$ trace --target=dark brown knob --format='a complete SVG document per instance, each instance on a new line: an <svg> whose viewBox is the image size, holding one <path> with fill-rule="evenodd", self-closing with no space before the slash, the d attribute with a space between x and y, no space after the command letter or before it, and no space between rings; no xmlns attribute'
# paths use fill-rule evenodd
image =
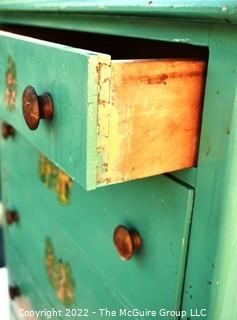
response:
<svg viewBox="0 0 237 320"><path fill-rule="evenodd" d="M21 295L20 288L17 286L10 286L9 289L9 295L11 299L12 300L13 300Z"/></svg>
<svg viewBox="0 0 237 320"><path fill-rule="evenodd" d="M53 118L53 113L54 109L52 99L49 93L43 93L42 95L38 96L36 93L35 89L31 86L27 86L24 91L23 93L22 100L22 105L23 115L25 119L27 126L32 130L36 130L39 124L41 118L42 119L47 119L49 120Z"/></svg>
<svg viewBox="0 0 237 320"><path fill-rule="evenodd" d="M129 260L134 254L134 253L140 249L142 244L142 240L140 235L136 230L132 229L129 230L125 227L121 225L115 229L113 238L114 242L114 244L121 258L125 260Z"/></svg>
<svg viewBox="0 0 237 320"><path fill-rule="evenodd" d="M6 139L11 136L12 138L15 134L15 129L10 125L6 123L2 123L2 136L5 140Z"/></svg>
<svg viewBox="0 0 237 320"><path fill-rule="evenodd" d="M13 223L17 223L19 220L19 216L17 212L17 211L6 210L6 220L8 225L12 225Z"/></svg>

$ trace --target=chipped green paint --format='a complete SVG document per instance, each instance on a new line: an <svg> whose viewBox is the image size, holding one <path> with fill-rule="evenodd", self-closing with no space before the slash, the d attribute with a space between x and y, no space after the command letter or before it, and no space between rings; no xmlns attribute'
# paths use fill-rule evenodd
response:
<svg viewBox="0 0 237 320"><path fill-rule="evenodd" d="M16 75L16 66L14 61L12 57L9 54L7 64L7 69L5 75L5 87L6 85L5 94L5 102L8 109L11 110L15 107L16 101L17 86Z"/></svg>
<svg viewBox="0 0 237 320"><path fill-rule="evenodd" d="M195 197L184 288L182 299L182 310L208 308L208 320L234 319L237 312L237 304L234 303L236 295L237 281L236 273L237 255L231 253L237 252L236 213L236 165L237 112L236 85L237 27L232 23L237 23L236 0L225 1L221 0L194 1L186 0L181 1L163 0L159 1L159 7L154 5L158 1L153 1L153 5L140 8L137 4L121 7L117 9L106 6L99 7L98 0L75 1L75 9L58 2L53 0L37 2L33 0L2 0L0 6L0 19L2 24L9 23L73 30L174 42L186 43L208 47L209 53L208 67L198 164L194 171L187 170L176 173L176 177L195 186ZM80 189L72 196L70 206L55 210L55 221L59 221L65 228L75 228L75 245L78 249L78 238L84 239L85 251L91 254L90 247L97 265L104 262L97 247L84 225L88 219L92 228L97 232L101 231L97 224L101 222L105 226L110 219L117 219L122 211L125 221L134 214L141 226L145 226L151 216L151 209L154 213L148 235L152 234L150 228L154 226L154 233L158 236L164 233L159 250L152 250L159 265L155 265L156 260L151 254L151 262L147 265L157 271L157 282L154 281L154 274L151 269L146 274L143 267L139 269L142 273L139 283L144 275L152 275L152 283L163 283L163 274L170 279L165 286L157 285L159 292L153 296L163 299L162 288L169 292L167 288L176 273L166 267L164 273L160 272L160 265L169 252L164 250L165 254L160 251L169 237L164 223L170 206L176 210L172 217L174 221L167 225L175 227L172 237L177 235L177 226L183 222L177 214L177 203L173 203L174 194L181 201L178 190L160 184L151 188L144 180L105 188L98 191L86 193ZM91 128L96 95L94 90L89 92L91 112L86 131L80 129L85 117L82 111L87 109L80 102L89 100L84 96L85 89L75 75L83 74L83 69L79 68L78 57L68 59L52 49L52 57L48 48L35 45L35 56L44 57L43 49L51 59L43 59L45 66L44 81L49 80L45 85L57 97L56 86L50 86L53 82L51 74L55 77L62 73L61 65L69 60L71 68L68 73L62 74L65 81L59 89L67 90L66 82L77 83L77 92L83 95L78 99L69 91L63 92L58 105L63 116L64 122L72 125L68 113L63 114L69 95L72 102L78 101L79 109L72 108L77 130L70 129L64 139L61 123L54 122L57 127L57 140L52 131L50 137L54 144L49 147L45 146L50 130L40 131L38 140L24 132L19 123L18 130L23 132L25 137L59 164L68 172L75 174L72 169L79 162L83 172L88 172L86 164L85 148L77 151L74 144L64 143L73 132L76 141L88 134L88 141L95 140ZM13 173L20 164L15 165L15 157L9 162L5 150L1 153L5 158L5 167L10 166L9 175L14 181L12 188L19 205L23 205L27 214L25 218L27 231L21 232L16 227L13 239L32 273L41 286L43 282L38 268L39 254L32 255L32 246L27 246L30 232L35 224L35 216L42 217L43 203L50 204L51 198L46 198L33 214L29 202L33 202L33 196L25 201L30 190L34 195L36 189L28 190L20 187ZM109 296L102 291L102 285L98 285L100 278L94 278L84 269L81 278L79 272L75 274L81 287L84 281L85 289L80 291L80 302L86 296L86 288L94 285L98 300ZM134 286L128 285L128 280L134 280L134 270L137 263L132 261L126 272L126 281L117 281L118 287L123 288L134 298ZM105 233L100 237L104 242L103 251L111 254L106 276L111 278L111 265L115 265L106 236L112 236ZM32 165L32 158L23 158L29 154L34 155L33 151L23 152L21 147L19 155L23 172L28 176L30 168L25 166L25 160L31 160L28 165ZM25 66L20 66L20 57L17 61L18 85L24 85ZM9 41L5 41L1 47L1 53L4 67L7 53L6 46ZM89 178L93 187L93 177L80 174L76 177L86 185ZM148 187L156 193L148 207ZM91 85L81 77L87 87L92 88L95 78L90 71ZM96 158L91 149L89 155L91 169ZM68 162L69 153L75 150L76 161ZM31 238L36 248L44 245L43 241L39 243L36 237ZM117 209L119 214L110 214L108 204ZM72 210L74 218L69 220L64 210ZM99 219L98 208L107 215L105 219ZM72 245L61 248L74 255ZM78 234L78 213L83 226ZM3 113L5 120L9 120L13 113ZM45 222L44 227L49 235L50 226ZM93 220L97 223L91 223L89 212L93 212ZM80 191L80 206L75 205ZM166 191L170 196L170 200L161 194ZM9 140L5 146L15 148ZM41 70L43 66L39 63L36 71ZM33 75L42 73L32 71L32 78L35 82ZM15 263L14 273L20 268ZM177 239L173 239L173 245L178 245ZM61 233L55 231L55 235L62 237ZM32 179L32 187L38 185ZM12 241L4 241L8 247ZM91 5L91 10L87 9L89 1ZM32 69L32 58L28 63ZM111 306L111 301L106 301L107 305ZM74 269L79 271L76 262ZM151 292L150 288L142 292ZM158 238L152 245L159 242ZM43 292L48 292L45 286ZM190 319L189 314L184 319ZM158 181L164 177L157 177ZM25 43L23 48L28 49ZM175 254L179 251L173 250Z"/></svg>
<svg viewBox="0 0 237 320"><path fill-rule="evenodd" d="M95 189L96 185L95 165L96 157L96 139L97 133L96 122L98 93L97 95L98 77L97 67L100 60L106 55L72 47L59 45L21 36L0 31L0 78L5 79L6 68L5 65L10 52L14 58L14 62L17 67L17 86L16 107L13 112L9 112L5 107L0 107L0 116L30 141L51 160L56 163L75 180L81 185L88 189ZM33 85L38 93L49 92L53 99L56 112L54 119L50 122L42 121L38 129L33 133L29 130L24 121L22 115L22 95L27 85ZM3 80L0 84L0 101L4 102L5 84ZM71 83L77 83L77 91L74 85L68 85ZM70 128L69 132L65 127L70 123Z"/></svg>
<svg viewBox="0 0 237 320"><path fill-rule="evenodd" d="M49 160L48 160L46 156L41 153L40 152L39 161L39 172L41 180L47 187L53 190L57 193L59 201L64 204L69 204L71 185L72 187L72 179L56 166Z"/></svg>
<svg viewBox="0 0 237 320"><path fill-rule="evenodd" d="M61 260L56 257L53 244L50 238L46 238L45 245L45 261L44 261L48 277L50 281L51 285L55 291L58 298L64 305L69 306L75 302L75 282L72 275L70 264Z"/></svg>

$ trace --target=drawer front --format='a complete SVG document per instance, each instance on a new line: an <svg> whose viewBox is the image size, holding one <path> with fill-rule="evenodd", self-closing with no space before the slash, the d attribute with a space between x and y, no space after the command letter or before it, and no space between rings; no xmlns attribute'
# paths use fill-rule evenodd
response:
<svg viewBox="0 0 237 320"><path fill-rule="evenodd" d="M38 207L41 213L45 210L42 205L41 209L36 203L37 199L44 201L39 192L47 190L46 198L54 198L56 207L58 202L61 203L61 198L50 189L43 184L39 174L39 152L24 138L18 134L15 138L15 141L8 141L3 147L4 153L3 178L2 180L4 188L4 208L9 208L14 211L17 207L17 212L19 219L17 223L13 222L9 225L7 220L5 209L4 230L8 265L13 265L12 279L12 284L17 283L21 289L21 285L25 288L23 272L19 273L16 272L14 266L11 262L16 253L24 263L23 269L26 269L30 279L34 279L37 287L37 291L48 303L45 307L49 308L49 303L57 309L61 311L62 319L66 319L75 317L81 317L83 314L91 319L97 319L101 318L98 314L100 308L108 306L113 309L120 308L129 308L128 302L117 294L98 274L93 265L84 255L80 247L68 235L64 230L64 227L53 218L53 220L49 217L51 209L54 210L55 208L48 207L49 210L44 217L36 217ZM33 173L34 177L32 182L36 184L32 193L30 192L31 186L27 184L26 193L19 194L19 183L22 177L26 174L24 161L22 157L15 169L11 170L12 166L7 161L13 161L16 154L16 146L21 153L26 155L29 160L28 165L33 159L33 166L28 167L27 178ZM40 299L39 304L35 304L33 299L32 305L32 309L43 305ZM65 209L66 201L59 206ZM27 214L21 214L27 207ZM18 206L20 199L23 206ZM33 152L33 154L28 154L28 152Z"/></svg>
<svg viewBox="0 0 237 320"><path fill-rule="evenodd" d="M19 212L19 222L8 226L6 232L9 238L16 246L28 265L30 271L40 284L44 283L45 288L44 292L52 292L52 296L57 300L46 274L44 265L46 249L51 242L56 256L71 265L76 285L75 294L75 303L86 305L91 301L90 308L99 304L93 298L93 292L100 287L96 281L100 281L106 289L101 293L96 295L97 299L103 298L107 307L115 303L111 300L112 294L118 298L115 307L119 308L121 300L128 307L155 309L166 308L170 310L178 310L181 299L188 239L193 201L193 190L177 183L167 177L162 176L86 192L74 182L67 204L61 205L54 191L46 186L39 178L39 152L23 139L20 135L16 135L14 140L9 140L3 144L3 175L5 207ZM141 250L133 255L129 261L123 261L117 253L113 243L113 232L120 224L129 229L136 229L140 234L142 241ZM18 160L15 165L16 155Z"/></svg>
<svg viewBox="0 0 237 320"><path fill-rule="evenodd" d="M97 101L97 76L96 71L99 61L99 54L68 47L12 35L1 32L0 37L0 85L1 117L6 121L11 124L38 148L46 153L48 157L60 165L67 172L85 186L91 182L94 187L94 178L91 173L95 170L91 165L95 163L96 151L96 129ZM26 126L22 111L22 97L25 87L32 85L40 96L47 91L52 97L54 107L53 120L41 120L37 130L32 131ZM86 146L89 140L90 146Z"/></svg>
<svg viewBox="0 0 237 320"><path fill-rule="evenodd" d="M48 310L54 310L58 311L57 316L54 315L55 319L70 319L84 316L90 319L99 319L99 308L108 306L113 309L120 308L127 308L130 306L126 302L117 298L115 293L110 290L83 260L79 252L68 253L71 244L69 240L66 247L64 238L60 242L58 236L54 242L55 237L51 237L52 241L41 248L40 242L40 237L37 237L38 243L34 241L28 245L31 251L31 259L28 255L29 251L27 249L24 254L16 247L12 245L13 241L9 236L5 236L9 243L6 246L6 253L7 257L6 261L9 272L9 283L11 287L16 288L20 291L20 296L13 299L13 308L15 313L19 315L20 309L37 311ZM54 252L57 268L46 266L46 263L50 261L50 257L51 249L55 250ZM39 317L41 319L47 319L47 314L42 313ZM70 261L65 261L66 257L70 257ZM63 273L65 276L65 282L63 282ZM32 319L38 319L37 315ZM55 284L56 279L58 286Z"/></svg>
<svg viewBox="0 0 237 320"><path fill-rule="evenodd" d="M5 247L6 251L6 260L8 271L9 281L9 285L12 290L16 289L21 294L11 299L11 312L15 315L17 319L34 319L32 320L40 319L44 320L48 318L47 314L39 312L46 310L49 312L53 310L53 306L49 302L44 295L44 293L40 291L37 285L31 277L26 267L15 249L11 244L7 242ZM62 319L61 315L57 313L57 319ZM33 316L29 316L30 311Z"/></svg>
<svg viewBox="0 0 237 320"><path fill-rule="evenodd" d="M13 125L18 130L50 159L57 164L82 186L87 189L94 189L98 187L191 167L196 165L205 72L205 62L198 60L184 60L180 59L160 60L111 60L110 56L51 43L1 32L0 37L0 91L1 101L0 114L3 119ZM26 117L34 128L40 115L51 119L41 119L38 127L33 132L26 126L22 111L22 105ZM44 92L49 92L53 105L53 112L49 97L42 96Z"/></svg>

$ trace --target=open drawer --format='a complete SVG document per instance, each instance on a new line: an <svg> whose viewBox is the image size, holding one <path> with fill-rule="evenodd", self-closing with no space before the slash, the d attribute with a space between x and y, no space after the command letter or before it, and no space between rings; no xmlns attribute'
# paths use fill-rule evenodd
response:
<svg viewBox="0 0 237 320"><path fill-rule="evenodd" d="M200 60L188 59L111 60L110 55L97 53L17 35L1 31L0 36L0 114L3 119L13 126L50 159L58 165L87 190L97 187L173 171L194 166L196 162L206 63Z"/></svg>

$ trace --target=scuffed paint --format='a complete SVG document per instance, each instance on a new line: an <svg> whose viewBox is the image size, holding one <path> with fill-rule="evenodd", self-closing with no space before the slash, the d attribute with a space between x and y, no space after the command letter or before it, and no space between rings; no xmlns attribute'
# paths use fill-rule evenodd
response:
<svg viewBox="0 0 237 320"><path fill-rule="evenodd" d="M186 242L184 237L183 239L182 237L182 247L184 247Z"/></svg>
<svg viewBox="0 0 237 320"><path fill-rule="evenodd" d="M50 238L46 238L45 245L45 257L44 262L50 283L54 290L58 298L63 304L67 306L72 305L75 301L75 282L72 273L71 268L69 263L57 258L54 248L53 244Z"/></svg>
<svg viewBox="0 0 237 320"><path fill-rule="evenodd" d="M176 38L172 40L175 42L182 43L191 43L191 40L187 38Z"/></svg>
<svg viewBox="0 0 237 320"><path fill-rule="evenodd" d="M17 89L16 70L16 66L14 61L12 57L9 54L7 64L7 69L5 73L5 88L6 86L5 93L5 103L7 107L9 110L13 110L15 106L16 102Z"/></svg>
<svg viewBox="0 0 237 320"><path fill-rule="evenodd" d="M46 156L40 153L39 158L39 174L42 182L49 188L53 190L57 193L59 201L64 204L70 203L69 202L70 198L70 194L72 183L72 179L50 161L48 160Z"/></svg>
<svg viewBox="0 0 237 320"><path fill-rule="evenodd" d="M111 75L111 62L103 60L99 65L98 76L98 106L97 129L97 181L97 185L103 185L112 183L121 180L121 171L119 167L119 161L121 156L121 152L123 152L120 147L121 143L121 137L124 135L121 132L121 124L119 123L120 117L119 119L118 108L113 103L113 97L114 93L111 84L111 79L115 77L117 74ZM126 110L128 118L131 111L129 108Z"/></svg>
<svg viewBox="0 0 237 320"><path fill-rule="evenodd" d="M98 68L98 102L97 125L97 144L96 148L97 152L97 165L96 169L97 179L97 184L105 182L106 178L106 173L108 170L108 150L107 141L110 135L109 129L110 113L110 85L111 69L110 60L106 61L100 61Z"/></svg>

